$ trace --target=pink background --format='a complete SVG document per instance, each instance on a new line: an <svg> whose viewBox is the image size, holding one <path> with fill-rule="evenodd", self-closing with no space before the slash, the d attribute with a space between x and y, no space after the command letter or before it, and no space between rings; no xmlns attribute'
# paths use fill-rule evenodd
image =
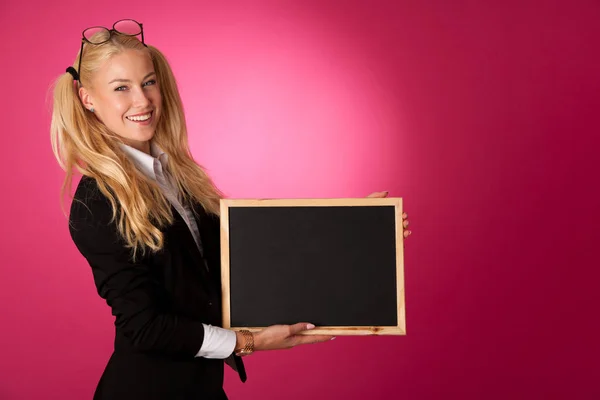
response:
<svg viewBox="0 0 600 400"><path fill-rule="evenodd" d="M407 337L340 338L330 343L277 352L259 353L247 359L250 380L242 385L228 370L225 385L231 399L600 399L598 296L598 172L600 84L600 2L513 1L505 2L447 1L168 1L38 2L5 0L0 4L2 145L0 164L3 215L0 224L0 399L90 399L112 347L113 327L109 309L96 294L89 268L71 242L58 199L63 174L53 159L50 148L48 86L74 60L83 28L94 25L110 25L119 18L135 18L144 23L146 40L164 51L173 65L185 104L194 155L229 197L358 197L383 189L404 200L414 234L406 244Z"/></svg>

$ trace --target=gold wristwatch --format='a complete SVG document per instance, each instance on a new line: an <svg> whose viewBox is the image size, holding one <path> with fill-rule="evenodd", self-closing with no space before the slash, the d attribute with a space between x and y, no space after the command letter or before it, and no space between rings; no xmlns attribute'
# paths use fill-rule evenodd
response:
<svg viewBox="0 0 600 400"><path fill-rule="evenodd" d="M254 351L254 337L252 333L248 330L240 330L239 332L242 334L245 340L245 345L239 350L236 353L237 356L246 356L252 354Z"/></svg>

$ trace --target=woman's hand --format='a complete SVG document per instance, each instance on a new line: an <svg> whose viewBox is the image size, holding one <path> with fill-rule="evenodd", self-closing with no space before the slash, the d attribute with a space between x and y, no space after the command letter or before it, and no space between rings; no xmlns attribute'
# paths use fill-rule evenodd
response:
<svg viewBox="0 0 600 400"><path fill-rule="evenodd" d="M375 192L367 196L369 198L383 198L387 197L388 193L387 191L384 191L380 192ZM405 211L402 215L403 223L403 228L407 228L409 224L408 217L407 213ZM404 230L404 237L406 238L412 234L412 231L408 230Z"/></svg>
<svg viewBox="0 0 600 400"><path fill-rule="evenodd" d="M292 325L274 325L266 328L254 334L254 351L268 350L287 349L304 344L309 344L328 341L334 338L333 336L317 335L300 335L301 332L308 330L313 329L314 325L306 323L300 323ZM242 335L238 331L237 338L236 351L244 347L245 343Z"/></svg>

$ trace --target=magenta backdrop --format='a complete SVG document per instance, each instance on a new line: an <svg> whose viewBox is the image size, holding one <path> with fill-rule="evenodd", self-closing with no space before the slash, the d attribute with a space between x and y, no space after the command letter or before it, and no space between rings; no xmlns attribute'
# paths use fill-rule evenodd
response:
<svg viewBox="0 0 600 400"><path fill-rule="evenodd" d="M178 78L187 113L193 154L230 197L357 197L382 189L404 199L414 233L406 244L407 337L339 338L334 342L284 351L257 354L247 359L250 380L243 385L228 371L225 385L231 399L599 399L598 260L598 177L600 65L600 3L594 0L565 2L541 1L484 2L468 1L256 1L252 2L168 1L39 2L3 0L0 7L3 146L0 169L2 196L0 295L0 399L88 399L111 352L113 332L110 310L96 294L89 268L70 241L66 221L59 207L59 188L63 175L52 157L49 139L48 85L75 58L82 28L131 17L144 22L146 40L166 52Z"/></svg>

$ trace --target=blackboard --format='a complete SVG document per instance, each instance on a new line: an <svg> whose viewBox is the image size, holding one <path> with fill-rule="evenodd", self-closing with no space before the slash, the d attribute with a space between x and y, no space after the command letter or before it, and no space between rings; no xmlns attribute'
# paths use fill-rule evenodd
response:
<svg viewBox="0 0 600 400"><path fill-rule="evenodd" d="M305 334L362 335L382 334L401 335L406 334L404 296L402 198L353 198L349 199L221 199L221 243L223 310L223 327L256 331L271 325L310 322L318 327Z"/></svg>

